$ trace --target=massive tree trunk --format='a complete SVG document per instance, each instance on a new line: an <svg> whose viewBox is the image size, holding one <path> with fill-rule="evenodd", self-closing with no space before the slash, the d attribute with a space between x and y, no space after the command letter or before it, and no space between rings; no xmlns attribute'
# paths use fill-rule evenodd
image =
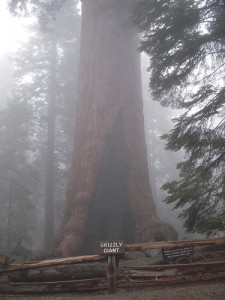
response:
<svg viewBox="0 0 225 300"><path fill-rule="evenodd" d="M81 48L75 142L75 148L70 182L68 191L67 208L64 220L59 233L57 251L65 257L79 253L93 252L97 241L105 239L123 239L127 242L146 242L154 239L156 225L161 223L157 216L149 181L145 137L141 87L140 58L138 52L138 36L136 28L130 24L129 17L132 7L132 1L83 0L82 15Z"/></svg>

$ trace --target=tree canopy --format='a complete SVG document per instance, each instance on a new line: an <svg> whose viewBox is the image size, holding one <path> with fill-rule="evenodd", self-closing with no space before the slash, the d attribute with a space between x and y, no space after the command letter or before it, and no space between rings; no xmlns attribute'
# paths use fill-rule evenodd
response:
<svg viewBox="0 0 225 300"><path fill-rule="evenodd" d="M163 136L167 143L167 148L174 151L184 148L186 155L186 160L176 165L180 172L180 179L165 184L163 188L168 191L167 202L174 203L175 208L183 207L180 217L186 220L184 224L188 231L209 234L225 230L225 165L225 141L224 134L225 120L224 116L225 88L224 84L225 68L224 58L225 50L225 1L213 0L198 1L190 0L169 1L163 0L141 0L137 6L134 19L143 33L140 49L150 55L150 85L154 98L163 105L182 109L182 115L174 120L174 128L167 134Z"/></svg>

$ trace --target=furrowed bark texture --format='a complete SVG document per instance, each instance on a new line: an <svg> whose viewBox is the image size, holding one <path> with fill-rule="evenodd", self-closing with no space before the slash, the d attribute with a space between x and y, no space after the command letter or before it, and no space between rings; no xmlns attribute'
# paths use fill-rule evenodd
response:
<svg viewBox="0 0 225 300"><path fill-rule="evenodd" d="M75 142L75 146L71 177L68 191L67 208L66 214L57 239L57 252L64 256L74 255L80 252L84 253L93 252L96 241L106 239L123 239L127 242L144 242L153 240L157 226L161 224L157 216L149 182L147 157L144 130L144 123L141 88L140 57L138 51L138 35L135 27L130 24L129 19L130 11L124 4L103 0L83 0L82 13L81 48Z"/></svg>

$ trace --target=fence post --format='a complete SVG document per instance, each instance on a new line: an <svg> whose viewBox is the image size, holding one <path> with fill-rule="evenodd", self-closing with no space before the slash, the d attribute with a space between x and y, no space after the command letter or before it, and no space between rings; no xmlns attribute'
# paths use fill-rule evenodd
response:
<svg viewBox="0 0 225 300"><path fill-rule="evenodd" d="M114 255L109 255L108 258L108 277L109 289L109 293L111 294L115 294L116 292L116 256Z"/></svg>

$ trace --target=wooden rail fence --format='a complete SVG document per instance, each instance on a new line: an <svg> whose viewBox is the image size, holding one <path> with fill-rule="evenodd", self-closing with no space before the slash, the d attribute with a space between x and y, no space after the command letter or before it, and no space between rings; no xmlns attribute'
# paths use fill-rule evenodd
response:
<svg viewBox="0 0 225 300"><path fill-rule="evenodd" d="M156 285L205 280L211 280L217 278L225 278L225 237L201 240L191 240L167 242L156 242L137 244L129 244L125 245L125 257L118 256L112 259L112 255L93 255L51 259L39 261L10 262L8 258L4 256L0 256L0 294L27 294L48 293L71 292L99 290L109 289L109 292L115 293L117 288L125 288ZM183 249L193 247L194 251L186 260L184 256L182 256L171 264L165 263L162 256L158 256L158 264L152 263L151 251L156 249L161 250L165 249L174 250L177 256L177 249ZM128 259L129 253L138 251L144 253L148 252L148 258L137 260ZM117 270L110 271L110 266ZM111 279L111 288L109 287ZM107 258L109 262L107 265Z"/></svg>

